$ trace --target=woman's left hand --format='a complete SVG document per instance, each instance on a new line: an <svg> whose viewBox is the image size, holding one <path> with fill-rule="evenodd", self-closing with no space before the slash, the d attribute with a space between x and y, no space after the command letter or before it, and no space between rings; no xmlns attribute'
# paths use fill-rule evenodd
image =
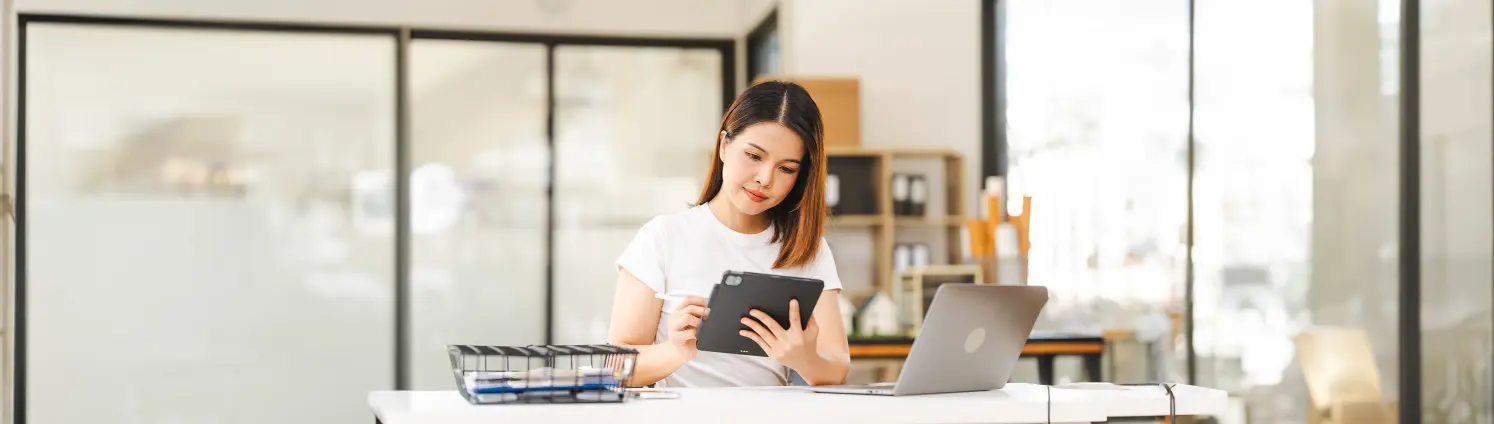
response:
<svg viewBox="0 0 1494 424"><path fill-rule="evenodd" d="M816 349L816 341L820 331L812 316L806 326L801 328L800 324L801 320L797 299L790 300L790 327L785 329L765 313L756 309L750 311L751 317L742 317L741 322L750 327L752 331L743 330L738 333L756 342L771 358L784 365L799 371L820 358Z"/></svg>

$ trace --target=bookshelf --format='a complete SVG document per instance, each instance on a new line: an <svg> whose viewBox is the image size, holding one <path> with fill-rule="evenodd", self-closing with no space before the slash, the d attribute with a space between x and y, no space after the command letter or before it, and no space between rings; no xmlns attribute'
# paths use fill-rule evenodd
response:
<svg viewBox="0 0 1494 424"><path fill-rule="evenodd" d="M899 232L943 233L947 251L944 259L930 257L930 264L955 264L961 261L961 232L965 219L967 189L964 179L964 157L956 151L947 149L893 148L882 149L831 145L827 150L830 173L835 174L840 181L841 192L839 204L844 213L831 213L829 228L834 231L872 231L874 243L873 273L875 290L891 293L894 268L894 252ZM942 189L942 196L927 195L925 200L943 199L943 208L925 207L922 215L900 215L895 213L893 190L894 164L906 160L934 161L939 164L941 171L925 175L928 190Z"/></svg>

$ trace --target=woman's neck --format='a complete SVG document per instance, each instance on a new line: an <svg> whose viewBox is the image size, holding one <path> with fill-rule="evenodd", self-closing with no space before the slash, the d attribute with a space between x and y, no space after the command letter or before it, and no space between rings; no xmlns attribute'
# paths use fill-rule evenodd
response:
<svg viewBox="0 0 1494 424"><path fill-rule="evenodd" d="M741 212L737 209L723 196L718 195L707 203L707 207L714 216L727 227L734 231L745 234L758 234L768 228L768 221L764 215L749 215Z"/></svg>

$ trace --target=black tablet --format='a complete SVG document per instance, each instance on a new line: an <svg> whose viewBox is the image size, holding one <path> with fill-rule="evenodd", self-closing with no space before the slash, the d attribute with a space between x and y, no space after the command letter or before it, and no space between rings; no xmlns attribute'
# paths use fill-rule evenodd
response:
<svg viewBox="0 0 1494 424"><path fill-rule="evenodd" d="M766 353L754 341L739 334L740 330L752 330L746 325L741 323L741 318L748 316L752 308L763 311L785 328L789 328L789 303L791 299L798 299L802 327L807 325L824 287L824 281L816 279L737 271L726 271L722 277L722 281L713 288L707 303L708 313L697 332L697 349L704 351L767 357Z"/></svg>

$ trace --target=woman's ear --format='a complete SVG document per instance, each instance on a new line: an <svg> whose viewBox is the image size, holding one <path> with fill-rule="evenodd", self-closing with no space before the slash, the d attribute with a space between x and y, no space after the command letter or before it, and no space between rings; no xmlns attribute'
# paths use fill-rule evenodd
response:
<svg viewBox="0 0 1494 424"><path fill-rule="evenodd" d="M718 159L725 163L726 160L726 155L727 133L724 129L718 135Z"/></svg>

